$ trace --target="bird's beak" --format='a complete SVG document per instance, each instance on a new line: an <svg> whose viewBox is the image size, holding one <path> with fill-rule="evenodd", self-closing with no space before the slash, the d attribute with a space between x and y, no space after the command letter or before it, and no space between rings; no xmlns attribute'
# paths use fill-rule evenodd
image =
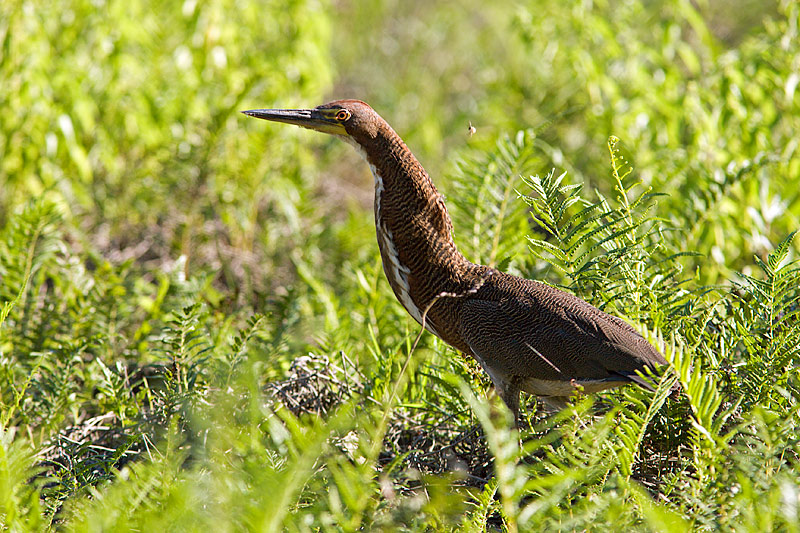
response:
<svg viewBox="0 0 800 533"><path fill-rule="evenodd" d="M320 110L314 109L258 109L254 110L241 111L246 115L271 121L291 124L326 133L340 135L347 134L341 123L330 117L325 116Z"/></svg>

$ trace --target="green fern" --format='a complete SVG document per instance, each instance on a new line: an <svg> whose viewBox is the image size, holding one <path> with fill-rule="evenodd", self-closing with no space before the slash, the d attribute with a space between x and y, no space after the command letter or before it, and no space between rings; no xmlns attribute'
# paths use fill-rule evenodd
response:
<svg viewBox="0 0 800 533"><path fill-rule="evenodd" d="M457 242L464 254L472 261L495 267L506 268L525 246L523 236L527 227L526 213L517 199L520 177L530 171L537 160L535 139L532 133L520 131L514 137L504 136L497 141L494 150L468 154L457 162L457 171L453 179L453 195L447 200L452 209Z"/></svg>
<svg viewBox="0 0 800 533"><path fill-rule="evenodd" d="M719 390L718 382L715 376L703 368L698 362L705 360L702 353L691 354L681 346L678 345L667 353L670 363L677 373L684 394L688 400L692 414L692 422L691 443L694 456L692 466L695 470L694 485L696 491L713 477L717 462L729 449L731 441L737 432L728 428L728 422L737 409L739 400L725 402Z"/></svg>
<svg viewBox="0 0 800 533"><path fill-rule="evenodd" d="M736 285L740 293L736 324L744 346L744 366L738 373L741 377L741 386L744 392L744 404L747 409L757 404L775 407L784 403L780 391L789 385L789 376L800 357L800 264L797 260L787 261L796 232L791 232L768 256L766 262L755 256L756 265L761 271L762 277L742 274L743 282Z"/></svg>
<svg viewBox="0 0 800 533"><path fill-rule="evenodd" d="M623 401L618 405L619 413L618 423L613 431L619 440L619 445L616 453L619 464L620 473L629 480L632 474L632 466L639 456L644 438L651 423L670 395L673 386L677 380L677 376L671 372L667 372L656 382L652 383L653 387L652 391L639 387L625 387L621 393Z"/></svg>
<svg viewBox="0 0 800 533"><path fill-rule="evenodd" d="M462 523L459 529L469 533L482 533L488 530L488 519L492 513L499 511L499 506L496 497L498 487L496 477L487 483L483 489L477 496L475 501L471 503L472 509Z"/></svg>
<svg viewBox="0 0 800 533"><path fill-rule="evenodd" d="M44 479L36 479L43 469L36 466L37 461L29 442L17 437L15 430L0 426L0 524L4 530L29 532L44 531L46 526L40 503L40 492Z"/></svg>
<svg viewBox="0 0 800 533"><path fill-rule="evenodd" d="M535 432L536 437L526 442L523 447L527 454L535 454L528 469L525 490L528 495L519 515L520 524L525 524L525 530L551 530L561 528L582 530L589 526L581 509L588 509L588 501L595 500L595 506L606 488L613 485L615 461L613 432L616 422L612 411L596 417L593 413L593 402L591 398L585 398L575 402L558 415L547 420Z"/></svg>
<svg viewBox="0 0 800 533"><path fill-rule="evenodd" d="M11 352L11 357L2 357L0 372L5 378L0 386L0 403L3 407L2 426L6 426L20 407L37 371L44 361L44 353L34 354L30 337L42 334L33 317L37 312L30 296L32 286L37 289L46 281L40 272L60 247L59 233L60 214L55 204L41 198L29 201L23 210L11 218L8 225L0 236L0 299L3 303L0 313L0 356L5 349Z"/></svg>
<svg viewBox="0 0 800 533"><path fill-rule="evenodd" d="M618 140L612 136L608 143L616 195L613 202L597 192L598 200L591 202L583 198L581 186L564 184L566 173L556 177L553 170L543 177L534 176L525 180L533 194L523 197L530 207L535 223L544 236L529 238L532 252L540 259L559 270L569 281L568 287L603 308L608 307L619 313L634 317L648 316L651 321L662 329L672 320L686 314L684 307L695 291L685 288L686 280L682 278L681 257L697 254L672 249L665 238L668 230L660 219L651 213L660 194L646 190L633 194L640 184L633 179L632 168L620 153Z"/></svg>
<svg viewBox="0 0 800 533"><path fill-rule="evenodd" d="M229 349L225 358L225 362L227 367L224 372L225 376L224 382L226 386L230 386L232 380L246 356L246 350L249 343L255 336L262 327L262 323L265 319L264 315L257 314L250 317L247 321L247 327L234 336Z"/></svg>
<svg viewBox="0 0 800 533"><path fill-rule="evenodd" d="M10 318L14 323L10 325L13 333L5 328L0 328L0 338L17 344L30 333L34 302L29 295L36 292L45 281L40 275L44 266L55 254L61 246L59 225L62 218L56 205L41 198L29 201L23 210L12 218L0 237L0 299L3 303L1 326ZM18 310L11 314L15 306ZM21 350L27 349L22 345Z"/></svg>
<svg viewBox="0 0 800 533"><path fill-rule="evenodd" d="M59 248L61 214L56 204L42 198L30 200L21 211L12 217L0 237L0 285L0 298L9 301L19 300L22 305L25 301L25 292L21 290L26 287L29 279L35 277L45 262L52 257Z"/></svg>
<svg viewBox="0 0 800 533"><path fill-rule="evenodd" d="M483 428L487 439L487 443L494 457L494 466L497 483L496 489L500 499L500 509L502 513L507 531L514 532L519 530L520 503L524 492L527 475L526 468L519 464L521 453L518 441L519 436L517 431L509 429L512 425L512 415L504 406L499 408L500 416L495 416L498 411L492 412L486 403L478 401L471 389L463 381L460 385L462 394L466 399Z"/></svg>
<svg viewBox="0 0 800 533"><path fill-rule="evenodd" d="M165 396L168 412L179 405L185 406L186 402L198 397L207 383L200 380L203 372L204 364L210 354L212 346L202 329L202 324L201 320L205 313L200 303L194 303L175 313L165 326L161 341L164 346L162 357L168 361L168 365L164 368L167 388Z"/></svg>

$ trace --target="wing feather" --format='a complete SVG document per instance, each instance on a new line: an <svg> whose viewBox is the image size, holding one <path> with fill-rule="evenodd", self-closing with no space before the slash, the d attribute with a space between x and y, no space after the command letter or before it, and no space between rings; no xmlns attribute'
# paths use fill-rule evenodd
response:
<svg viewBox="0 0 800 533"><path fill-rule="evenodd" d="M463 302L458 328L459 335L478 358L495 372L507 377L528 378L557 381L584 380L609 380L621 377L626 381L640 381L635 372L666 363L662 355L632 327L621 319L607 314L572 295L540 283L514 278L527 283L522 297L513 297L486 298L479 294Z"/></svg>

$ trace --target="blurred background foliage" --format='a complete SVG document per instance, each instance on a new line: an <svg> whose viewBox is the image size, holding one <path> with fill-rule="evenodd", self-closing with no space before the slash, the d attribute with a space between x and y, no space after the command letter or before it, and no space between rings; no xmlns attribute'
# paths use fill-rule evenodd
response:
<svg viewBox="0 0 800 533"><path fill-rule="evenodd" d="M608 528L798 530L797 434L798 279L792 235L800 215L800 23L800 5L792 0L721 3L689 0L541 2L295 0L150 2L13 0L0 3L0 337L0 520L8 529L198 529L212 524L232 530L406 529L583 529L599 516ZM364 99L388 120L421 160L448 199L458 243L469 258L558 284L664 334L676 366L690 360L679 377L690 391L684 410L642 414L659 399L630 392L608 394L611 411L593 417L579 404L570 418L546 422L524 450L458 383L459 379L486 388L478 370L428 334L411 353L418 327L394 300L379 263L372 219L372 176L356 153L336 139L246 118L237 111L263 107L310 107L334 98ZM539 222L562 196L575 199L564 223L581 223L582 206L616 214L622 197L643 199L633 213L649 230L621 229L636 245L580 240L574 252L590 251L594 270L576 273L573 256L550 257L540 252L560 243ZM415 442L452 442L433 431L464 431L481 421L497 475L470 470L472 485L404 468ZM317 409L293 409L278 392L312 375L331 386ZM657 267L634 279L622 266L627 260ZM613 135L612 161L633 168L629 178L617 179L608 160ZM634 421L629 429L614 429L614 416Z"/></svg>

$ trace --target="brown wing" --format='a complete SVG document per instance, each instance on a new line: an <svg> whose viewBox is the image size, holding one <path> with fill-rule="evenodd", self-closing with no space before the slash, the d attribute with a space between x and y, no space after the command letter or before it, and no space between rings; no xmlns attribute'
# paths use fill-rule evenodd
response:
<svg viewBox="0 0 800 533"><path fill-rule="evenodd" d="M459 333L464 341L485 363L504 375L557 381L582 380L612 380L620 377L641 382L634 372L666 363L662 355L629 325L620 319L607 314L574 296L543 284L504 275L504 281L512 283L514 291L488 291L464 302L459 325Z"/></svg>

